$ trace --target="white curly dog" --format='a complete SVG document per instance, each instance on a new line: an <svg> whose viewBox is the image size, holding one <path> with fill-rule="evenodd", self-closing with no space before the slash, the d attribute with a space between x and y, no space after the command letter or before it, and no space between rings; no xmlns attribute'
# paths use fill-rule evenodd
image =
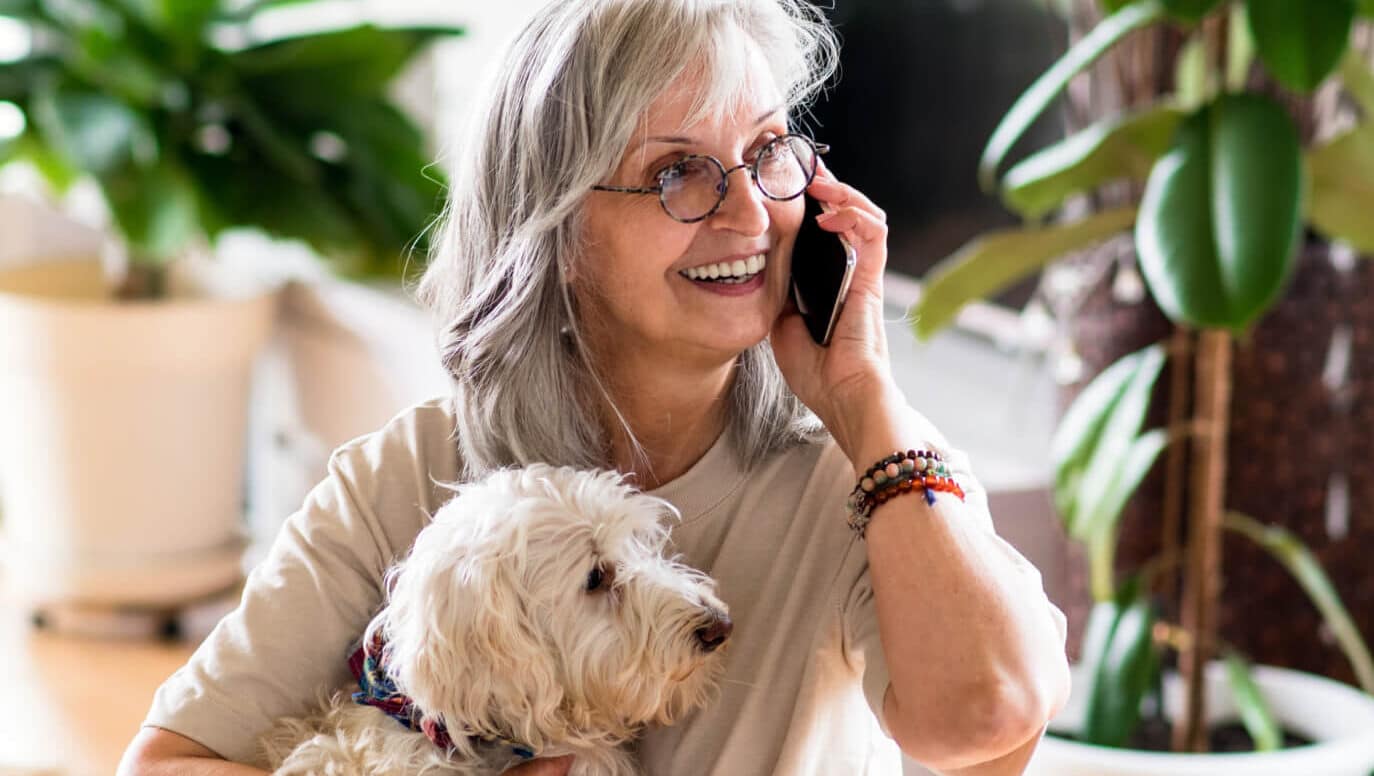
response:
<svg viewBox="0 0 1374 776"><path fill-rule="evenodd" d="M303 774L346 776L369 774L497 774L527 758L575 754L571 776L620 776L639 772L635 757L624 746L648 724L669 724L711 699L722 667L721 650L733 626L710 578L665 554L674 506L625 484L620 473L538 465L498 471L479 481L461 485L418 536L409 555L387 573L388 601L372 622L351 664L360 684L321 700L322 711L307 718L283 719L260 741L264 764L280 776Z"/></svg>

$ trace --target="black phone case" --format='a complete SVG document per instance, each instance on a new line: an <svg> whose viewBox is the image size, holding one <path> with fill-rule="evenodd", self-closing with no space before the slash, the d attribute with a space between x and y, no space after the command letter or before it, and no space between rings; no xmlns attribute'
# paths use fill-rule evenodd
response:
<svg viewBox="0 0 1374 776"><path fill-rule="evenodd" d="M803 195L805 202L805 213L793 247L791 265L791 292L813 341L823 346L828 346L827 330L843 309L846 278L853 262L850 250L836 233L824 231L815 221L816 216L824 212L818 201L809 195Z"/></svg>

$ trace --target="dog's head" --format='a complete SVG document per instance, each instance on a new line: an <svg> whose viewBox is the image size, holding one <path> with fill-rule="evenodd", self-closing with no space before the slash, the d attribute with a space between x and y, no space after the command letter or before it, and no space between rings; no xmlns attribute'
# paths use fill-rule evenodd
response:
<svg viewBox="0 0 1374 776"><path fill-rule="evenodd" d="M479 481L463 485L419 535L408 557L391 571L389 603L373 624L385 630L388 669L399 686L427 715L440 716L451 731L510 737L539 749L551 741L614 745L647 722L666 724L707 701L720 669L719 654L732 626L710 578L666 555L670 519L678 513L669 503L634 490L614 471L592 472L543 464L497 472Z"/></svg>

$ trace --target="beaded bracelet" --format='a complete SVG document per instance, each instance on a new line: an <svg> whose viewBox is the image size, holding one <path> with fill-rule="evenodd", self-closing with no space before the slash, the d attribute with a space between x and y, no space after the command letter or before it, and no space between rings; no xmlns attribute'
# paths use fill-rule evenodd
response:
<svg viewBox="0 0 1374 776"><path fill-rule="evenodd" d="M847 524L863 537L875 506L901 494L917 490L923 493L928 504L933 505L935 491L948 492L964 501L964 492L952 476L942 456L932 450L900 450L872 465L851 493L847 502L848 512Z"/></svg>

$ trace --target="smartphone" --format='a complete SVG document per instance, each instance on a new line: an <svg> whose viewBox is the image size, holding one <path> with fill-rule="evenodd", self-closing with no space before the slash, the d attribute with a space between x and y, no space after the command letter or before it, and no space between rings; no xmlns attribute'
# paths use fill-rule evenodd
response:
<svg viewBox="0 0 1374 776"><path fill-rule="evenodd" d="M841 235L823 230L815 220L816 216L830 210L808 194L804 194L805 214L792 250L791 265L791 294L810 334L817 344L828 348L838 318L843 308L857 261L856 251Z"/></svg>

